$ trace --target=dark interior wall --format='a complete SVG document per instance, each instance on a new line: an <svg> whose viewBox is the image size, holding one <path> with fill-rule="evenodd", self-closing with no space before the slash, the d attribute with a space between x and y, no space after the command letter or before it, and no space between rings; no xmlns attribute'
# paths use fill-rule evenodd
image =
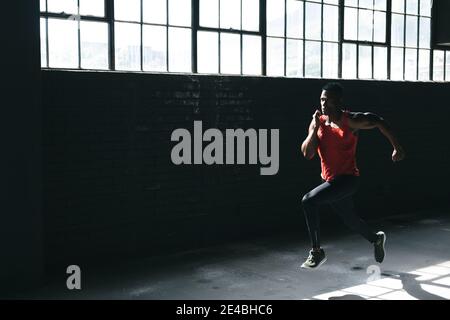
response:
<svg viewBox="0 0 450 320"><path fill-rule="evenodd" d="M448 50L448 46L450 46L450 21L448 16L450 11L450 4L448 0L434 0L433 3L433 19L432 19L434 39L432 39L435 45L446 45Z"/></svg>
<svg viewBox="0 0 450 320"><path fill-rule="evenodd" d="M301 157L300 148L313 112L319 101L320 89L326 80L237 77L136 74L89 72L43 71L44 142L45 214L47 261L50 265L61 262L86 261L99 258L149 255L207 245L260 233L285 232L298 229L300 238L305 229L300 210L300 201L303 194L319 183L319 160L308 162ZM371 219L435 206L448 206L446 182L449 178L449 153L446 124L450 111L445 105L450 95L450 85L443 83L424 83L357 81L341 81L345 87L347 108L356 111L372 111L385 117L396 128L408 154L408 159L399 165L391 162L392 147L378 131L367 131L361 135L358 158L363 180L356 201L362 216ZM280 170L277 176L259 176L259 166L175 166L170 161L171 148L176 144L169 140L175 128L186 128L192 131L194 120L203 120L203 128L255 128L280 129Z"/></svg>
<svg viewBox="0 0 450 320"><path fill-rule="evenodd" d="M42 112L40 103L41 85L41 77L39 47L39 1L7 1L2 8L7 13L2 18L1 34L2 38L2 84L1 125L2 149L0 171L1 200L0 205L0 295L33 286L41 281L43 267L42 202L42 161L41 132Z"/></svg>

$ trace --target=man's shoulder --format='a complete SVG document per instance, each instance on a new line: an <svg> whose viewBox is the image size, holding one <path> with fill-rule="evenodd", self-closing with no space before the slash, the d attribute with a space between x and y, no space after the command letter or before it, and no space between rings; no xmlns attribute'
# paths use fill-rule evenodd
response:
<svg viewBox="0 0 450 320"><path fill-rule="evenodd" d="M369 112L351 111L346 111L346 113L349 119L352 120L361 120L368 116L372 114Z"/></svg>
<svg viewBox="0 0 450 320"><path fill-rule="evenodd" d="M365 112L355 111L345 111L346 114L351 118L355 118L357 117L365 114Z"/></svg>

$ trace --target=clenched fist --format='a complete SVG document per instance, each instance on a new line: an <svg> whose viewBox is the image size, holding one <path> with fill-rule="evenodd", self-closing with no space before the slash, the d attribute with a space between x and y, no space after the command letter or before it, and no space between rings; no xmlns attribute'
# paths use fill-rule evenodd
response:
<svg viewBox="0 0 450 320"><path fill-rule="evenodd" d="M315 127L318 128L320 125L320 119L321 115L322 115L320 111L316 111L314 115L313 114L313 119Z"/></svg>
<svg viewBox="0 0 450 320"><path fill-rule="evenodd" d="M394 162L398 162L404 160L406 158L406 154L402 147L397 147L399 148L395 148L392 155L392 159Z"/></svg>

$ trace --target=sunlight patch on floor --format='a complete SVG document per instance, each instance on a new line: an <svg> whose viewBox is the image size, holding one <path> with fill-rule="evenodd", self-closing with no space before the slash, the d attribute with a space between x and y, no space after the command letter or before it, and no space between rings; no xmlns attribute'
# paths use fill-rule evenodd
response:
<svg viewBox="0 0 450 320"><path fill-rule="evenodd" d="M367 283L323 294L318 295L312 298L318 300L346 299L353 300L359 299L374 300L419 300L414 296L422 297L426 296L429 299L450 299L450 261L415 270L402 275L395 275L368 282ZM406 286L403 281L408 281ZM402 280L405 276L408 280Z"/></svg>

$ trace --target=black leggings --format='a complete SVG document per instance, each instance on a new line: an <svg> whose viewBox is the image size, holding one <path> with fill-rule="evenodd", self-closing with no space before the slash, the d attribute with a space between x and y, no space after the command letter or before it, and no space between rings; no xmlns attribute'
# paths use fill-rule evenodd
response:
<svg viewBox="0 0 450 320"><path fill-rule="evenodd" d="M371 231L366 223L356 214L352 196L357 191L359 183L359 177L348 175L342 175L329 182L325 182L304 196L302 202L304 212L309 233L313 249L320 249L320 219L318 211L318 207L324 205L329 205L341 218L349 228L359 233L370 242L373 243L376 241L376 234Z"/></svg>

